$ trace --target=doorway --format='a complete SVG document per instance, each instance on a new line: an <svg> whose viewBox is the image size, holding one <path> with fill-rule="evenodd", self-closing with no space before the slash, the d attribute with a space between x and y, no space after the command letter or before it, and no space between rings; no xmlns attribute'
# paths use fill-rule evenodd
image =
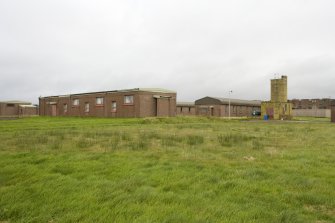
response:
<svg viewBox="0 0 335 223"><path fill-rule="evenodd" d="M273 119L274 117L274 108L266 108L266 113L269 117L269 119Z"/></svg>
<svg viewBox="0 0 335 223"><path fill-rule="evenodd" d="M51 116L56 116L57 114L57 105L51 105Z"/></svg>
<svg viewBox="0 0 335 223"><path fill-rule="evenodd" d="M214 108L212 106L210 109L210 116L214 116Z"/></svg>

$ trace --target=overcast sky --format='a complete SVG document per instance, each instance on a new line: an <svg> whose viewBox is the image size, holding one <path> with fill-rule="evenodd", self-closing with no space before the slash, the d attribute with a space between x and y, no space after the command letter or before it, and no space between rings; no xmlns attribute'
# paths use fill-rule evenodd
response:
<svg viewBox="0 0 335 223"><path fill-rule="evenodd" d="M37 103L39 96L145 87L154 87L165 88L177 91L178 101L191 101L206 96L228 97L228 90L233 90L232 98L269 100L270 96L270 80L276 74L288 76L289 86L289 98L335 98L335 0L163 0L5 0L0 0L0 100L15 99L27 100Z"/></svg>

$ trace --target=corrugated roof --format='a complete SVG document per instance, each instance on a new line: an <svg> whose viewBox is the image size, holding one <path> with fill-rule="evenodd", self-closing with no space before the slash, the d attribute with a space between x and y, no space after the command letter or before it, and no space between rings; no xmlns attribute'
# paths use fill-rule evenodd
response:
<svg viewBox="0 0 335 223"><path fill-rule="evenodd" d="M128 92L141 91L145 92L162 93L177 93L174 91L161 88L134 88L132 89L115 90L107 91L92 92L82 93L78 93L65 95L49 96L45 96L48 97L69 97L72 95L82 95L99 94L109 93L120 92Z"/></svg>
<svg viewBox="0 0 335 223"><path fill-rule="evenodd" d="M257 106L261 106L261 101L259 100L251 100L233 99L217 97L211 97L207 96L207 97L202 98L195 101L195 104L197 105L201 105L220 104L229 104L229 100L232 105L244 105Z"/></svg>
<svg viewBox="0 0 335 223"><path fill-rule="evenodd" d="M237 99L233 99L217 97L210 97L216 99L220 101L224 104L228 104L230 99L230 103L233 104L244 105L242 104L251 105L259 105L259 106L261 105L261 101L259 100L247 100Z"/></svg>
<svg viewBox="0 0 335 223"><path fill-rule="evenodd" d="M15 104L31 104L31 102L16 100L10 100L8 101L0 101L0 103Z"/></svg>

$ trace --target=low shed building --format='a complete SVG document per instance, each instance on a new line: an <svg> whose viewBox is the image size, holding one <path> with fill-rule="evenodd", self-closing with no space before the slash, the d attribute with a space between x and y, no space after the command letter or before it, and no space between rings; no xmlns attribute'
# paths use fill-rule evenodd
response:
<svg viewBox="0 0 335 223"><path fill-rule="evenodd" d="M261 101L253 100L247 100L233 99L213 97L205 97L195 101L195 105L196 115L210 116L223 117L229 117L229 103L230 105L230 116L234 117L238 117L251 116L254 111L260 112L261 106Z"/></svg>
<svg viewBox="0 0 335 223"><path fill-rule="evenodd" d="M83 116L106 117L133 117L176 116L176 92L163 89L134 88L136 89L119 90L87 93L65 95L44 97L39 97L40 109L40 115L51 116Z"/></svg>
<svg viewBox="0 0 335 223"><path fill-rule="evenodd" d="M177 102L177 115L187 115L194 116L196 114L195 107L195 103L193 102Z"/></svg>
<svg viewBox="0 0 335 223"><path fill-rule="evenodd" d="M38 107L29 102L24 101L20 101L14 100L16 101L0 101L0 117L8 117L8 118L12 117L16 117L33 116L38 115Z"/></svg>

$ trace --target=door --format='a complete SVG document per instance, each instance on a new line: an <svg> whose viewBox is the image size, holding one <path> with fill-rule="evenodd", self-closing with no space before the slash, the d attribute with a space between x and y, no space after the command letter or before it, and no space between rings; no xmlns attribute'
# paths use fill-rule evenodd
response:
<svg viewBox="0 0 335 223"><path fill-rule="evenodd" d="M154 98L153 111L153 116L157 116L158 112L158 106L156 105L158 105L157 101L158 103L158 99L156 98Z"/></svg>
<svg viewBox="0 0 335 223"><path fill-rule="evenodd" d="M51 116L56 116L57 114L57 105L51 105Z"/></svg>
<svg viewBox="0 0 335 223"><path fill-rule="evenodd" d="M272 108L268 108L267 107L266 112L270 119L273 119L274 115L274 109Z"/></svg>
<svg viewBox="0 0 335 223"><path fill-rule="evenodd" d="M158 98L157 101L157 112L156 112L158 117L165 117L170 116L170 102L169 98Z"/></svg>

